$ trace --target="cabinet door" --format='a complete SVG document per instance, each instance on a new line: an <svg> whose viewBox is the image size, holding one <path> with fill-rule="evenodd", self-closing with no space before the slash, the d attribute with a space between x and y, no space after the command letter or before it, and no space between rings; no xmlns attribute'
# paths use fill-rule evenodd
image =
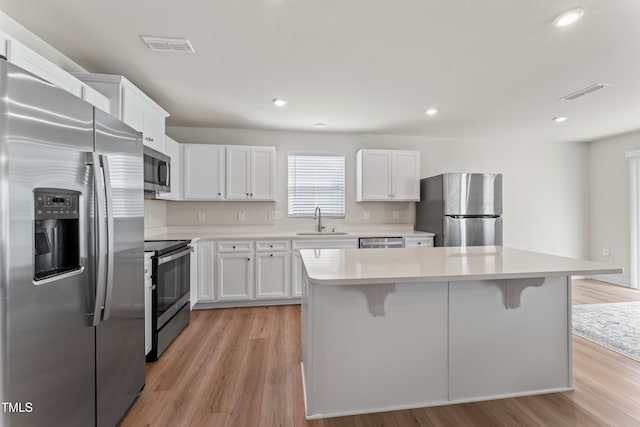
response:
<svg viewBox="0 0 640 427"><path fill-rule="evenodd" d="M420 158L418 151L393 151L391 157L391 199L399 201L419 201Z"/></svg>
<svg viewBox="0 0 640 427"><path fill-rule="evenodd" d="M145 101L144 118L143 143L151 148L164 153L165 147L165 116L153 106L146 102Z"/></svg>
<svg viewBox="0 0 640 427"><path fill-rule="evenodd" d="M162 192L158 195L158 199L175 200L181 200L183 192L182 183L182 166L183 160L182 145L171 138L165 135L164 153L171 158L170 171L170 181L171 191L166 193Z"/></svg>
<svg viewBox="0 0 640 427"><path fill-rule="evenodd" d="M276 151L275 147L253 147L251 150L251 173L250 200L274 200L275 172L275 161Z"/></svg>
<svg viewBox="0 0 640 427"><path fill-rule="evenodd" d="M302 259L299 251L293 252L292 272L292 276L291 280L292 284L292 288L291 297L302 297L302 283L303 279L302 268Z"/></svg>
<svg viewBox="0 0 640 427"><path fill-rule="evenodd" d="M274 252L272 253L264 253L256 254L256 298L260 299L275 298L285 298L289 297L290 291L290 282L289 277L291 256L289 252Z"/></svg>
<svg viewBox="0 0 640 427"><path fill-rule="evenodd" d="M190 257L190 308L193 308L198 301L198 251L198 239L191 240L191 244L193 251ZM214 265L213 264L213 259L211 259L210 264Z"/></svg>
<svg viewBox="0 0 640 427"><path fill-rule="evenodd" d="M248 200L250 196L251 147L245 146L227 146L226 151L226 196L227 200Z"/></svg>
<svg viewBox="0 0 640 427"><path fill-rule="evenodd" d="M218 255L217 272L217 299L221 301L224 300L248 300L252 298L253 270L253 266L254 262L252 253L225 253Z"/></svg>
<svg viewBox="0 0 640 427"><path fill-rule="evenodd" d="M183 183L184 199L195 200L224 200L224 153L225 151L224 146L201 144L184 144L183 149L184 162Z"/></svg>
<svg viewBox="0 0 640 427"><path fill-rule="evenodd" d="M215 260L214 255L214 246L215 242L211 241L197 241L195 256L197 259L197 279L196 284L197 302L210 302L215 300L214 285L215 282L214 269ZM193 285L193 277L192 279L192 287ZM193 289L191 293L193 295Z"/></svg>
<svg viewBox="0 0 640 427"><path fill-rule="evenodd" d="M361 150L358 161L359 165L360 173L357 177L360 181L358 188L357 201L370 201L389 200L391 193L391 154L389 150Z"/></svg>
<svg viewBox="0 0 640 427"><path fill-rule="evenodd" d="M122 86L122 115L121 120L128 125L140 132L144 132L144 118L145 102L139 94L133 89L127 86Z"/></svg>

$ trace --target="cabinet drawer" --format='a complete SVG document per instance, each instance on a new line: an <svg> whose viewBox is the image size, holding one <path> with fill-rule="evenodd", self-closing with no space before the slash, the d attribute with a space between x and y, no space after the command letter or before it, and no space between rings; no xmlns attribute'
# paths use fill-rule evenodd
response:
<svg viewBox="0 0 640 427"><path fill-rule="evenodd" d="M290 248L290 240L266 240L264 241L255 241L256 247L256 252L263 252L284 251L288 251Z"/></svg>
<svg viewBox="0 0 640 427"><path fill-rule="evenodd" d="M404 241L405 243L405 247L420 246L424 246L431 247L435 244L434 243L433 237L405 237Z"/></svg>
<svg viewBox="0 0 640 427"><path fill-rule="evenodd" d="M219 241L217 245L217 252L249 252L253 251L253 241Z"/></svg>

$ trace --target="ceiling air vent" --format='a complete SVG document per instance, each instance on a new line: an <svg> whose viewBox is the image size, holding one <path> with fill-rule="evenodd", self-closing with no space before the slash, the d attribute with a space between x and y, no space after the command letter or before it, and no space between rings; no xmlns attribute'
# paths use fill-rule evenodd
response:
<svg viewBox="0 0 640 427"><path fill-rule="evenodd" d="M569 94L565 96L560 98L560 100L568 101L576 99L602 89L610 85L611 84L605 83L597 83L584 88Z"/></svg>
<svg viewBox="0 0 640 427"><path fill-rule="evenodd" d="M155 37L146 36L141 36L141 37L148 47L153 51L173 52L196 53L188 39L184 38Z"/></svg>

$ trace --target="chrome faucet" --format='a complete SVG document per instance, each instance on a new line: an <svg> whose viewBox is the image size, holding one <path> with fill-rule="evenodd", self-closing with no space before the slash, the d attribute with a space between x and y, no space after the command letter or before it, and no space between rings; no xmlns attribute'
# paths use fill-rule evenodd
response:
<svg viewBox="0 0 640 427"><path fill-rule="evenodd" d="M316 206L314 214L314 219L318 218L317 231L319 232L323 232L321 231L327 227L322 226L321 211L320 207L318 206Z"/></svg>

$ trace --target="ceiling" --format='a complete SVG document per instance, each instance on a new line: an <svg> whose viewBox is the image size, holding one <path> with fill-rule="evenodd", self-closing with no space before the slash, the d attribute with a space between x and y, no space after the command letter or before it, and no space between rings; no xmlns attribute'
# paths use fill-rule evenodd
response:
<svg viewBox="0 0 640 427"><path fill-rule="evenodd" d="M172 1L0 0L0 9L91 72L125 75L170 113L167 125L184 126L394 134L477 140L585 141L640 128L640 2L636 0L547 0L525 1L501 0L315 0L192 0ZM144 44L140 36L188 37L196 54L152 52ZM585 8L584 18L570 27L556 28L550 24L558 13L576 6ZM610 87L572 101L560 101L560 97L595 83L609 83ZM284 108L275 108L271 99L278 97L289 101ZM427 117L424 111L435 105L441 110L437 116ZM568 116L564 124L551 121L554 116ZM313 128L319 122L327 124L324 129Z"/></svg>

